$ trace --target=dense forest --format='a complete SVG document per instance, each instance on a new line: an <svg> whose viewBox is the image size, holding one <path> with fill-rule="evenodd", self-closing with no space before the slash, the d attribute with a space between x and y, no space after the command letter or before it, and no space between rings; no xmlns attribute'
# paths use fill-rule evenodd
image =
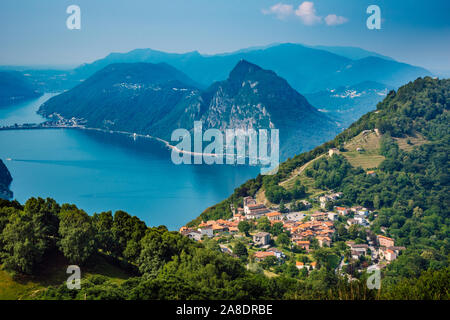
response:
<svg viewBox="0 0 450 320"><path fill-rule="evenodd" d="M23 206L15 201L1 200L0 205L0 258L4 269L16 277L27 275L39 276L39 268L56 255L62 255L67 263L76 264L83 268L99 255L128 272L129 278L119 284L102 275L92 275L82 279L81 290L69 290L64 282L58 286L51 286L40 292L33 298L40 299L370 299L399 298L420 299L425 298L448 299L449 268L424 272L414 279L402 276L397 283L388 285L379 290L369 290L363 280L350 282L336 274L328 261L330 254L324 251L316 256L322 267L305 279L285 276L268 278L261 273L247 270L240 259L222 253L214 241L209 241L202 244L189 239L176 232L169 232L164 226L149 228L142 221L122 211L101 213L90 216L75 206L66 204L60 205L51 199L31 198Z"/></svg>

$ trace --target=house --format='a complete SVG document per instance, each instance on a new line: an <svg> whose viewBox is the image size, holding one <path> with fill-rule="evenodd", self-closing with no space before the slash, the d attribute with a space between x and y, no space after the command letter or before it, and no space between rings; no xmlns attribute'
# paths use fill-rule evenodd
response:
<svg viewBox="0 0 450 320"><path fill-rule="evenodd" d="M249 219L257 219L270 212L272 211L268 209L263 205L250 205L252 206L248 206L246 212L246 218Z"/></svg>
<svg viewBox="0 0 450 320"><path fill-rule="evenodd" d="M364 226L369 226L369 222L363 217L365 216L354 216L356 217L352 220L355 220L357 224Z"/></svg>
<svg viewBox="0 0 450 320"><path fill-rule="evenodd" d="M285 258L285 254L280 250L276 248L270 248L265 251L269 252L273 252L276 258L277 257L279 259L283 259Z"/></svg>
<svg viewBox="0 0 450 320"><path fill-rule="evenodd" d="M306 267L307 268L303 262L296 261L296 267L300 270Z"/></svg>
<svg viewBox="0 0 450 320"><path fill-rule="evenodd" d="M189 229L188 227L184 226L179 229L179 233L182 233Z"/></svg>
<svg viewBox="0 0 450 320"><path fill-rule="evenodd" d="M297 241L296 244L297 246L302 248L306 250L307 251L311 250L310 249L310 241Z"/></svg>
<svg viewBox="0 0 450 320"><path fill-rule="evenodd" d="M348 218L347 223L349 226L353 225L358 224L358 221L355 219L349 219Z"/></svg>
<svg viewBox="0 0 450 320"><path fill-rule="evenodd" d="M253 242L257 245L264 246L270 243L270 234L266 232L259 232L253 236Z"/></svg>
<svg viewBox="0 0 450 320"><path fill-rule="evenodd" d="M358 207L356 210L356 214L362 216L367 217L369 214L369 210L366 208L362 207Z"/></svg>
<svg viewBox="0 0 450 320"><path fill-rule="evenodd" d="M328 212L327 215L327 216L330 221L334 221L337 220L337 214L332 212Z"/></svg>
<svg viewBox="0 0 450 320"><path fill-rule="evenodd" d="M351 257L356 260L360 258L359 257L364 255L363 252L355 250L351 250Z"/></svg>
<svg viewBox="0 0 450 320"><path fill-rule="evenodd" d="M317 212L315 213L310 215L311 219L311 221L322 221L327 220L328 216L328 214L323 212Z"/></svg>
<svg viewBox="0 0 450 320"><path fill-rule="evenodd" d="M226 226L224 226L219 224L216 224L212 225L213 234L214 233L218 233L228 231L228 227Z"/></svg>
<svg viewBox="0 0 450 320"><path fill-rule="evenodd" d="M320 247L324 247L324 245L328 247L330 247L331 243L331 239L329 237L325 236L319 236L315 238L317 239L320 246Z"/></svg>
<svg viewBox="0 0 450 320"><path fill-rule="evenodd" d="M319 197L320 204L321 208L325 208L328 201L335 201L342 196L342 192L337 192L339 193L330 194Z"/></svg>
<svg viewBox="0 0 450 320"><path fill-rule="evenodd" d="M270 221L281 221L282 219L282 214L279 212L269 212L271 213L267 213L266 216Z"/></svg>
<svg viewBox="0 0 450 320"><path fill-rule="evenodd" d="M305 215L304 213L298 212L294 212L292 213L288 213L286 216L287 220L290 221L295 221L293 222L302 221L304 219Z"/></svg>
<svg viewBox="0 0 450 320"><path fill-rule="evenodd" d="M264 260L265 259L270 256L275 256L275 254L274 252L266 251L259 251L254 254L255 261L259 262Z"/></svg>
<svg viewBox="0 0 450 320"><path fill-rule="evenodd" d="M256 200L252 197L248 196L243 199L243 202L244 206L253 205L257 204Z"/></svg>
<svg viewBox="0 0 450 320"><path fill-rule="evenodd" d="M395 246L387 248L390 249L394 251L397 255L398 256L400 252L406 249L405 247L401 246Z"/></svg>
<svg viewBox="0 0 450 320"><path fill-rule="evenodd" d="M367 255L367 251L369 247L367 244L356 244L352 241L347 241L346 244L350 247L351 251L356 251L360 253L360 255Z"/></svg>
<svg viewBox="0 0 450 320"><path fill-rule="evenodd" d="M312 269L316 269L317 265L317 262L315 261L311 263L310 266Z"/></svg>
<svg viewBox="0 0 450 320"><path fill-rule="evenodd" d="M202 238L202 233L200 231L194 230L187 230L182 233L182 234L193 240L198 241L200 241Z"/></svg>
<svg viewBox="0 0 450 320"><path fill-rule="evenodd" d="M238 227L232 226L230 227L228 227L228 231L231 233L238 233L239 231Z"/></svg>
<svg viewBox="0 0 450 320"><path fill-rule="evenodd" d="M244 213L248 215L249 213L250 215L251 211L259 209L262 209L266 208L264 204L249 204L244 206Z"/></svg>
<svg viewBox="0 0 450 320"><path fill-rule="evenodd" d="M389 262L394 261L397 257L397 255L395 251L389 248L380 248L379 250L379 254L380 258L385 260Z"/></svg>
<svg viewBox="0 0 450 320"><path fill-rule="evenodd" d="M306 207L304 208L308 209L312 207L312 205L309 201L305 200L300 200L300 204L301 203Z"/></svg>
<svg viewBox="0 0 450 320"><path fill-rule="evenodd" d="M203 227L205 228L200 228L199 227L198 232L199 230L202 236L206 236L210 238L213 237L214 233L213 228L211 227Z"/></svg>
<svg viewBox="0 0 450 320"><path fill-rule="evenodd" d="M371 171L367 171L366 174L370 176L375 177L376 176L376 172L372 170Z"/></svg>
<svg viewBox="0 0 450 320"><path fill-rule="evenodd" d="M234 215L232 219L234 221L240 222L245 220L245 216L244 215L240 213L238 213ZM242 212L243 213L243 209Z"/></svg>
<svg viewBox="0 0 450 320"><path fill-rule="evenodd" d="M377 239L380 246L387 247L393 247L394 245L394 240L391 238L381 235L377 235Z"/></svg>
<svg viewBox="0 0 450 320"><path fill-rule="evenodd" d="M337 155L340 153L338 149L336 148L331 148L331 150L330 148L328 152L329 156L330 157L331 157L336 154Z"/></svg>
<svg viewBox="0 0 450 320"><path fill-rule="evenodd" d="M345 216L349 213L349 209L344 207L335 207L335 209L339 215Z"/></svg>

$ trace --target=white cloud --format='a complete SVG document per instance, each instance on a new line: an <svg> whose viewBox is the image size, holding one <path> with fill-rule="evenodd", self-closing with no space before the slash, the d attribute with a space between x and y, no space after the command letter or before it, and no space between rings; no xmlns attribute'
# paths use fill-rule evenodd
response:
<svg viewBox="0 0 450 320"><path fill-rule="evenodd" d="M325 17L325 21L328 26L334 26L343 24L347 22L348 20L348 19L342 16L338 16L334 14L329 14L329 15Z"/></svg>
<svg viewBox="0 0 450 320"><path fill-rule="evenodd" d="M322 18L321 17L316 15L316 10L314 6L314 2L306 1L301 4L295 12L295 15L299 17L305 25L313 25L321 22Z"/></svg>
<svg viewBox="0 0 450 320"><path fill-rule="evenodd" d="M329 14L324 18L316 13L316 9L312 1L305 1L300 4L295 11L293 5L278 3L274 5L268 9L262 9L262 13L266 15L275 15L278 19L283 20L291 16L295 16L299 18L304 24L309 26L322 23L324 21L327 26L333 26L340 25L345 23L349 20L342 16L338 16L335 14Z"/></svg>
<svg viewBox="0 0 450 320"><path fill-rule="evenodd" d="M293 6L287 4L279 3L274 5L268 9L263 9L262 11L264 15L274 14L279 19L284 19L290 16L294 13Z"/></svg>

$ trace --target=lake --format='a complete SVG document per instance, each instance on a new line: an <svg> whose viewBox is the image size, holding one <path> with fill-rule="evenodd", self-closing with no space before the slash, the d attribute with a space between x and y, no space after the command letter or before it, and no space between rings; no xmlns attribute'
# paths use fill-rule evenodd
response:
<svg viewBox="0 0 450 320"><path fill-rule="evenodd" d="M219 202L228 197L238 186L259 173L259 168L247 166L211 165L176 165L172 163L170 151L161 143L153 140L141 138L133 139L123 135L76 129L37 129L33 130L22 130L0 131L0 156L10 171L13 177L11 189L14 193L14 198L22 203L31 197L52 197L60 203L73 203L90 214L96 212L122 210L137 216L151 226L165 225L171 230L175 230L196 217L206 208ZM38 99L0 109L0 126L15 124L40 122L44 119L35 113L40 105L53 95L46 94Z"/></svg>

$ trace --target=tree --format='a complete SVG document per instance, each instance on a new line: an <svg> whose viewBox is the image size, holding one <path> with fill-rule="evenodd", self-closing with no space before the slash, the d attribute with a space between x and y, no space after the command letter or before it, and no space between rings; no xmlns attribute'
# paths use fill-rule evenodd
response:
<svg viewBox="0 0 450 320"><path fill-rule="evenodd" d="M257 222L257 228L262 231L269 232L270 232L271 228L271 224L268 218L264 216L264 217L258 219Z"/></svg>
<svg viewBox="0 0 450 320"><path fill-rule="evenodd" d="M95 231L90 220L90 217L83 211L75 208L68 211L62 211L60 215L61 217L59 229L59 233L61 238L59 241L59 247L61 251L70 263L79 264L83 264L92 254L96 250Z"/></svg>
<svg viewBox="0 0 450 320"><path fill-rule="evenodd" d="M275 236L277 236L284 232L283 222L277 222L272 225L270 233Z"/></svg>
<svg viewBox="0 0 450 320"><path fill-rule="evenodd" d="M240 222L239 221L238 227L239 231L243 233L247 236L248 236L248 232L250 231L251 226L249 222L245 220Z"/></svg>
<svg viewBox="0 0 450 320"><path fill-rule="evenodd" d="M41 262L44 254L47 248L47 240L40 231L46 227L40 223L34 224L33 218L29 212L21 212L19 211L12 214L9 218L9 220L2 233L1 239L4 244L4 258L3 260L7 269L15 270L23 273L32 274L37 264Z"/></svg>
<svg viewBox="0 0 450 320"><path fill-rule="evenodd" d="M276 241L277 245L286 247L289 246L290 242L290 240L289 236L285 233L280 233L282 234L279 234Z"/></svg>
<svg viewBox="0 0 450 320"><path fill-rule="evenodd" d="M112 230L113 224L113 220L112 211L104 212L98 214L94 214L92 217L92 222L96 232L96 236L97 244L98 248L108 253L113 252L115 247L114 243L114 239Z"/></svg>
<svg viewBox="0 0 450 320"><path fill-rule="evenodd" d="M286 207L284 203L284 200L281 200L279 207L279 211L282 213L286 213L290 211L286 208Z"/></svg>
<svg viewBox="0 0 450 320"><path fill-rule="evenodd" d="M339 262L339 258L332 249L328 248L319 248L319 249L313 251L313 256L316 262L317 262L318 268L323 267L327 269L328 270L332 270L337 267L337 266Z"/></svg>
<svg viewBox="0 0 450 320"><path fill-rule="evenodd" d="M293 263L289 263L286 268L284 274L285 272L286 276L293 278L297 277L299 275L299 271L297 267Z"/></svg>
<svg viewBox="0 0 450 320"><path fill-rule="evenodd" d="M279 261L278 260L275 256L268 256L260 263L263 268L267 270L268 270L272 267L277 265Z"/></svg>
<svg viewBox="0 0 450 320"><path fill-rule="evenodd" d="M139 258L137 260L138 266L141 273L151 277L156 276L160 269L175 256L180 254L183 250L187 252L191 251L198 244L176 232L168 232L165 227L159 227L155 228L151 228L147 230L145 235L140 242L141 250Z"/></svg>
<svg viewBox="0 0 450 320"><path fill-rule="evenodd" d="M239 257L244 260L246 260L248 256L248 252L246 247L242 242L238 242L234 245L233 249L233 253L234 253Z"/></svg>

